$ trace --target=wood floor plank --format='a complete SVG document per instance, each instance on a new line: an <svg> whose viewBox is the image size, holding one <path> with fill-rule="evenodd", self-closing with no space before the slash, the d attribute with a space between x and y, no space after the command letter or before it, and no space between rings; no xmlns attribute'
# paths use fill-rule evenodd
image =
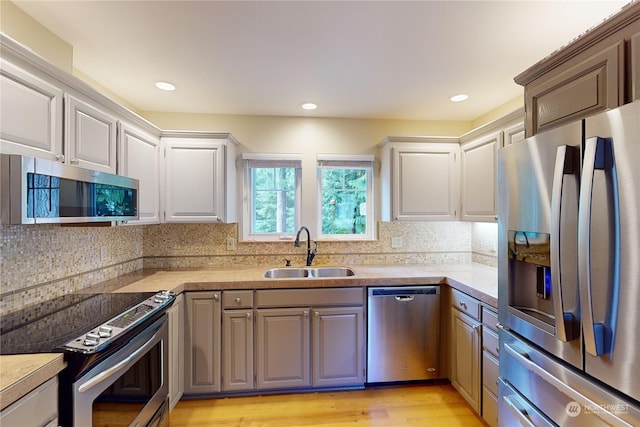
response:
<svg viewBox="0 0 640 427"><path fill-rule="evenodd" d="M411 427L434 426L451 427L462 426L467 427L484 426L483 422L450 384L409 384L411 385L369 387L363 390L297 393L241 397L183 400L178 403L170 415L170 427L176 427L321 427Z"/></svg>

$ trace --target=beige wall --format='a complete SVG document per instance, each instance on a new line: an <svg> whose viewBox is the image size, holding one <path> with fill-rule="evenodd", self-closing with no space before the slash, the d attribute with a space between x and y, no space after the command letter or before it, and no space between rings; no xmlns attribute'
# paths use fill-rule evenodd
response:
<svg viewBox="0 0 640 427"><path fill-rule="evenodd" d="M12 3L12 2L5 0L0 0L0 30L31 49L58 67L70 73L73 71L73 47L40 24Z"/></svg>

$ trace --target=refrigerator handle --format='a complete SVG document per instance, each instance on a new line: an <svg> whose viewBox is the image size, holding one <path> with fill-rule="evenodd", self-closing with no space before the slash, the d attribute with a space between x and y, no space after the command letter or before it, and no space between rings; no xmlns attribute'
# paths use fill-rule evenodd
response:
<svg viewBox="0 0 640 427"><path fill-rule="evenodd" d="M552 294L555 317L555 330L557 339L567 342L577 338L580 334L576 327L577 321L572 312L564 312L563 293L563 277L561 269L561 253L560 242L561 230L563 181L565 175L575 175L578 171L577 163L578 153L574 147L563 145L557 148L552 188L551 205L551 230L550 243Z"/></svg>
<svg viewBox="0 0 640 427"><path fill-rule="evenodd" d="M588 138L585 145L583 173L581 178L578 220L578 274L580 286L579 296L581 309L585 352L593 356L600 356L609 352L608 341L605 337L606 329L605 324L597 322L594 315L593 302L591 268L592 261L591 244L591 226L593 202L594 175L596 170L609 169L613 168L613 153L610 139L598 137ZM619 211L616 205L614 209L616 217ZM617 190L614 176L614 192ZM616 235L616 246L618 240ZM616 286L615 282L612 286Z"/></svg>

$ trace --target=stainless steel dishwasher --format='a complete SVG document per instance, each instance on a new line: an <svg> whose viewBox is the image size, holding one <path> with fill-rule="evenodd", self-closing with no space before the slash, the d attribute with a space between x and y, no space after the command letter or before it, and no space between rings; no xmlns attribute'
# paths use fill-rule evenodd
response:
<svg viewBox="0 0 640 427"><path fill-rule="evenodd" d="M440 318L440 286L397 286L368 288L368 312L367 379L368 383L420 380L440 378L439 354Z"/></svg>

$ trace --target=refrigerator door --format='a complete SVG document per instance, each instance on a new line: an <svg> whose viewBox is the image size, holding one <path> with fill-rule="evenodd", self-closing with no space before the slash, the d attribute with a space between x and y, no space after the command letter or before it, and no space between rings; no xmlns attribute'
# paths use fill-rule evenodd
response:
<svg viewBox="0 0 640 427"><path fill-rule="evenodd" d="M580 335L580 311L578 297L577 225L582 123L577 122L535 136L503 148L499 152L498 181L499 225L498 270L499 292L499 321L518 334L578 368L582 368L582 353Z"/></svg>
<svg viewBox="0 0 640 427"><path fill-rule="evenodd" d="M640 226L640 100L587 119L585 129L586 141L580 200L578 248L580 291L585 351L585 369L587 373L636 400L640 402L640 382L638 378L640 367Z"/></svg>
<svg viewBox="0 0 640 427"><path fill-rule="evenodd" d="M560 361L530 345L505 329L500 329L500 368L501 378L531 404L557 425L565 427L602 426L640 426L640 412L633 402L600 386L592 381L581 372L565 365ZM501 415L506 408L500 407ZM510 404L501 400L501 405ZM545 425L536 423L532 425Z"/></svg>

